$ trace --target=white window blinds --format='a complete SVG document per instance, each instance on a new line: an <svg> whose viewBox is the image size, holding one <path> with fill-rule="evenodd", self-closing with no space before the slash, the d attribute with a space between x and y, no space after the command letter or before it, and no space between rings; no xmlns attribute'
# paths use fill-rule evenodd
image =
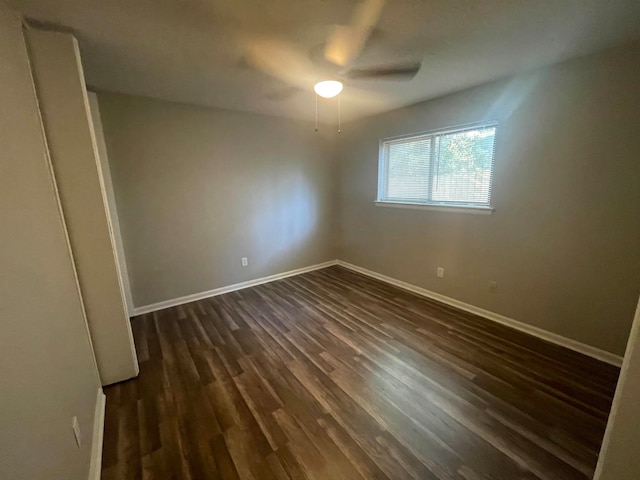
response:
<svg viewBox="0 0 640 480"><path fill-rule="evenodd" d="M460 206L490 206L490 200L494 157L495 137L497 124L493 122L479 125L468 126L381 141L379 176L378 201L383 202L435 205Z"/></svg>

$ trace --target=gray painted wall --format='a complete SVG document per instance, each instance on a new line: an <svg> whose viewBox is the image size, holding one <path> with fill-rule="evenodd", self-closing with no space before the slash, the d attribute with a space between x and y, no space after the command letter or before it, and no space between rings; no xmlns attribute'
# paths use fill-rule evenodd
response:
<svg viewBox="0 0 640 480"><path fill-rule="evenodd" d="M324 133L315 133L312 124L270 117L212 109L129 96L98 93L134 303L138 307L323 262L333 259L332 212L336 177L330 143ZM241 267L241 257L249 257L249 267Z"/></svg>
<svg viewBox="0 0 640 480"><path fill-rule="evenodd" d="M315 135L311 124L106 93L99 96L135 306L141 306L338 258L613 353L623 354L640 285L640 221L636 211L640 200L640 145L635 138L640 118L640 44L636 43L503 81L497 82L345 125L336 146L335 135ZM490 119L499 121L493 202L496 212L488 216L430 211L374 207L377 184L378 139L386 137ZM489 292L488 281L498 282L498 293ZM445 267L445 279L436 278L436 267ZM249 268L240 267L241 256L249 256Z"/></svg>
<svg viewBox="0 0 640 480"><path fill-rule="evenodd" d="M637 138L640 121L640 43L576 60L519 77L487 85L345 125L338 145L340 173L339 226L337 258L617 354L624 352L640 284L640 143ZM496 212L490 216L374 207L377 188L378 139L496 118L500 122L497 139L495 176L492 202ZM487 282L496 280L499 291L490 294ZM436 267L445 267L445 279L436 278Z"/></svg>
<svg viewBox="0 0 640 480"><path fill-rule="evenodd" d="M40 119L20 18L7 10L0 1L0 140L0 434L0 478L14 480L53 479L86 479L89 473L96 401L100 386L73 262ZM81 448L77 448L71 428L73 415L78 417L83 440Z"/></svg>

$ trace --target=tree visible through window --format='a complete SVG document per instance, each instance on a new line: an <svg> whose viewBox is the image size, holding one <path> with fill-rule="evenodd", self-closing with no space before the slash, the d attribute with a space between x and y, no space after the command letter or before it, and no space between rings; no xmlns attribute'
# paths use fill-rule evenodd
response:
<svg viewBox="0 0 640 480"><path fill-rule="evenodd" d="M479 206L489 206L490 200L496 128L496 123L491 123L385 140L381 144L378 201L387 202L438 205Z"/></svg>

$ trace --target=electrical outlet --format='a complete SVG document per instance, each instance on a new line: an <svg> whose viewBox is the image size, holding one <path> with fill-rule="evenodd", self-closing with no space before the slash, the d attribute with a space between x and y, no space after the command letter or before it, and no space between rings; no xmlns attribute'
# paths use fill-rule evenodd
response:
<svg viewBox="0 0 640 480"><path fill-rule="evenodd" d="M81 433L78 420L77 417L74 416L72 420L72 428L75 438L78 449L79 448L81 447Z"/></svg>
<svg viewBox="0 0 640 480"><path fill-rule="evenodd" d="M444 268L442 267L437 267L437 277L442 278L444 278Z"/></svg>
<svg viewBox="0 0 640 480"><path fill-rule="evenodd" d="M492 293L496 293L498 288L497 282L493 281L489 281L489 291Z"/></svg>
<svg viewBox="0 0 640 480"><path fill-rule="evenodd" d="M246 257L242 257L241 260L241 265L244 267L248 266L248 258Z"/></svg>

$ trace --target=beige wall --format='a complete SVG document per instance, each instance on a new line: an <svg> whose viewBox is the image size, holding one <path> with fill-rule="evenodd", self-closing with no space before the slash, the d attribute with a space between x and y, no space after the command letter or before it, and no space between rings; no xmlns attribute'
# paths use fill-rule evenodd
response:
<svg viewBox="0 0 640 480"><path fill-rule="evenodd" d="M29 28L27 36L37 93L57 184L64 213L100 374L103 386L132 378L138 374L138 367L129 320L120 286L113 242L106 209L88 103L77 43L73 35Z"/></svg>
<svg viewBox="0 0 640 480"><path fill-rule="evenodd" d="M637 134L640 121L640 44L635 44L512 79L490 84L343 126L338 158L340 169L340 221L337 258L564 336L618 354L623 354L640 285L640 145ZM491 216L374 207L377 185L378 142L380 138L456 125L494 118L500 122L497 138L493 204L496 210ZM490 294L487 282L498 282L498 293ZM445 279L436 278L436 267L445 267Z"/></svg>
<svg viewBox="0 0 640 480"><path fill-rule="evenodd" d="M0 160L0 478L13 480L86 479L89 473L95 405L100 384L95 364L70 250L42 130L20 19L0 4ZM83 441L77 449L71 427L73 415L78 417Z"/></svg>
<svg viewBox="0 0 640 480"><path fill-rule="evenodd" d="M639 301L620 376L595 475L595 480L636 480L640 478L640 424L640 301Z"/></svg>
<svg viewBox="0 0 640 480"><path fill-rule="evenodd" d="M335 180L330 144L323 133L315 133L311 124L251 114L233 112L99 92L99 101L118 209L134 303L138 307L327 261L334 258L331 213ZM249 257L249 267L241 267L241 257Z"/></svg>

